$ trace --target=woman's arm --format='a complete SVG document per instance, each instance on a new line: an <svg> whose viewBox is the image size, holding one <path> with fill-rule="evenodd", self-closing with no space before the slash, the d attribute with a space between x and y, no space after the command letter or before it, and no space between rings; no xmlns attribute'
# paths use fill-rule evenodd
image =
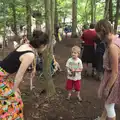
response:
<svg viewBox="0 0 120 120"><path fill-rule="evenodd" d="M118 51L119 49L116 45L112 44L109 48L109 54L110 58L108 59L110 59L111 69L112 70L110 79L106 87L107 90L110 90L115 82L117 78L118 74L118 55L119 57Z"/></svg>
<svg viewBox="0 0 120 120"><path fill-rule="evenodd" d="M33 78L35 76L36 70L36 56L35 56L33 61L32 64L32 70L31 77Z"/></svg>
<svg viewBox="0 0 120 120"><path fill-rule="evenodd" d="M31 63L33 62L34 58L34 54L32 53L26 53L28 54L24 55L21 61L21 64L17 73L15 77L15 81L13 89L16 93L18 87L19 87L20 82L21 82L24 75L24 74Z"/></svg>

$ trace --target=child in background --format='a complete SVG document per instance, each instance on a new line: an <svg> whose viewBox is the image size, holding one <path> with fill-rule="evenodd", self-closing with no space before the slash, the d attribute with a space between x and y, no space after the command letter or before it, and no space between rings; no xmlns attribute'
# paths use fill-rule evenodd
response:
<svg viewBox="0 0 120 120"><path fill-rule="evenodd" d="M81 82L81 72L83 68L82 62L80 58L79 60L80 51L80 47L76 46L75 46L73 47L72 48L72 54L71 52L72 57L68 59L67 64L66 62L67 72L67 77L66 88L68 91L68 95L67 99L69 100L71 96L71 93L73 88L75 89L77 93L77 97L79 101L82 101L80 94Z"/></svg>

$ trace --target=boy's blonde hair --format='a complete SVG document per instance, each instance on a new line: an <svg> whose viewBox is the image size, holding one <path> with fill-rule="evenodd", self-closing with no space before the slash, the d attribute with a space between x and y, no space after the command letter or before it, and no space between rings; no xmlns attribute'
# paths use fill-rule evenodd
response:
<svg viewBox="0 0 120 120"><path fill-rule="evenodd" d="M72 51L74 51L78 53L79 55L81 51L81 50L79 46L73 46L72 49Z"/></svg>

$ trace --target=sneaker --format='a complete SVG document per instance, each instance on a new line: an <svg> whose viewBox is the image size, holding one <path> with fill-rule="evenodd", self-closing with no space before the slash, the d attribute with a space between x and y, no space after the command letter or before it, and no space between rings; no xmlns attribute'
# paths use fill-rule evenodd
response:
<svg viewBox="0 0 120 120"><path fill-rule="evenodd" d="M77 96L79 102L82 102L82 98L79 96Z"/></svg>
<svg viewBox="0 0 120 120"><path fill-rule="evenodd" d="M100 120L100 119L99 115L96 119L93 120Z"/></svg>
<svg viewBox="0 0 120 120"><path fill-rule="evenodd" d="M65 99L70 100L71 96L69 96Z"/></svg>

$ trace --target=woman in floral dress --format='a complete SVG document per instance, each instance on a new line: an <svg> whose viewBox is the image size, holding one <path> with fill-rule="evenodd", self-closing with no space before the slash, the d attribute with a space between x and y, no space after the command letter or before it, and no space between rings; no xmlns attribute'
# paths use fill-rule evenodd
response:
<svg viewBox="0 0 120 120"><path fill-rule="evenodd" d="M35 55L35 49L42 52L43 51L45 50L49 41L48 36L48 35L40 31L36 31L36 29L33 33L33 35L32 40L28 43L22 45L17 48L12 52L5 58L0 62L0 120L24 120L23 113L23 104L20 93L19 88L19 86L27 69L32 63L34 61ZM11 74L12 75L15 74L15 78L14 79L10 79ZM33 77L35 72L34 70L31 77Z"/></svg>
<svg viewBox="0 0 120 120"><path fill-rule="evenodd" d="M101 120L116 120L116 117L115 108L114 108L116 104L120 104L120 39L114 35L113 29L110 23L106 20L101 20L97 23L96 28L97 35L102 39L100 40L107 40L105 41L107 44L105 52L103 59L104 63L103 64L104 70L105 68L104 75L103 80L102 80L99 88L98 93L99 98L103 98L105 101L105 109L100 119Z"/></svg>

